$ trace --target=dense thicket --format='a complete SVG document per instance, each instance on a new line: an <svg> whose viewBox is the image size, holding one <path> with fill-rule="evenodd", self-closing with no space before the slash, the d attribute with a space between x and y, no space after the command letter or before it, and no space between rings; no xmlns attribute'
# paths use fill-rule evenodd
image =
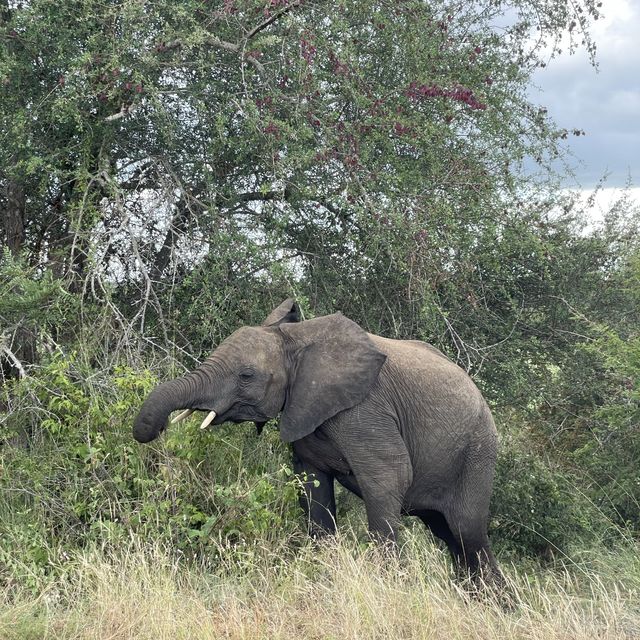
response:
<svg viewBox="0 0 640 640"><path fill-rule="evenodd" d="M134 531L169 538L180 548L197 549L215 535L237 544L294 524L294 486L285 449L272 429L261 443L245 428L200 435L189 425L172 431L158 447L143 450L130 441L130 417L155 379L193 365L238 325L259 323L275 302L295 294L307 317L340 310L370 330L387 336L424 338L443 349L477 379L495 409L504 440L497 484L493 538L505 549L545 554L591 535L602 537L610 524L640 529L638 409L640 258L637 211L624 198L599 222L591 220L588 206L559 190L548 164L562 154L564 139L584 132L561 130L526 94L532 72L566 47L583 46L595 54L587 26L600 14L595 2L478 0L474 2L267 0L116 2L5 2L0 13L0 246L0 310L2 499L0 576L15 567L17 551L35 572L46 570L57 551L92 540L115 540ZM537 163L537 175L523 172L525 159Z"/></svg>

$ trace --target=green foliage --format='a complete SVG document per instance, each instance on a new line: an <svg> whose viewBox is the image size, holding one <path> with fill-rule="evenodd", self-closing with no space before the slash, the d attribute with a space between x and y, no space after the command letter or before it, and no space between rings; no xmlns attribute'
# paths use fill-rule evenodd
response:
<svg viewBox="0 0 640 640"><path fill-rule="evenodd" d="M54 357L40 369L39 374L16 384L17 407L7 418L5 437L25 422L34 423L28 449L4 445L0 450L0 540L0 579L10 581L17 576L34 588L63 562L66 553L89 544L116 546L135 535L167 542L188 555L210 556L213 563L222 541L230 551L297 527L297 482L284 462L288 455L275 432L266 433L258 451L256 436L239 427L237 434L228 429L214 434L202 434L194 423L172 431L164 442L152 448L138 446L131 437L132 408L137 407L156 381L150 373L121 366L110 373L108 378L84 375L75 358ZM218 457L211 454L219 449L223 454ZM32 412L42 417L34 421Z"/></svg>
<svg viewBox="0 0 640 640"><path fill-rule="evenodd" d="M306 317L340 310L369 330L391 337L428 339L473 374L505 425L494 500L493 538L505 552L545 556L572 548L615 525L640 529L638 407L640 299L638 211L623 197L600 226L584 229L585 207L572 195L560 194L548 167L569 135L526 97L531 74L566 37L580 39L593 56L588 23L599 15L596 0L457 3L373 0L340 0L328 14L322 3L180 0L155 3L34 0L6 5L0 14L0 348L7 343L28 366L26 379L2 384L0 402L0 578L8 584L17 576L32 588L58 567L68 552L91 543L109 547L133 536L155 537L186 554L220 558L299 527L288 451L272 428L258 441L248 425L201 434L193 420L171 429L158 444L140 448L129 436L132 417L154 382L192 367L239 325L259 324L271 308L289 294L298 297ZM542 178L522 174L527 157L540 164Z"/></svg>
<svg viewBox="0 0 640 640"><path fill-rule="evenodd" d="M273 308L291 293L286 282L291 272L285 267L265 261L265 248L259 243L246 239L235 229L216 234L216 255L205 258L201 264L186 275L177 286L157 288L162 305L164 320L180 331L178 341L187 343L189 353L197 360L204 359L216 345L241 325L259 325Z"/></svg>
<svg viewBox="0 0 640 640"><path fill-rule="evenodd" d="M575 552L579 547L601 540L611 524L603 513L596 508L583 491L578 477L563 469L548 456L532 447L532 435L524 422L513 413L502 416L501 444L496 471L495 487L492 504L491 537L500 551L517 559L532 555L544 560L557 556L563 557Z"/></svg>
<svg viewBox="0 0 640 640"><path fill-rule="evenodd" d="M640 472L638 465L640 454L640 338L637 334L625 340L612 331L603 331L602 336L585 347L590 353L594 353L602 359L606 369L605 382L608 393L602 403L592 408L591 427L580 434L574 457L577 464L587 472L592 494L607 514L622 526L630 526L637 530L640 525Z"/></svg>
<svg viewBox="0 0 640 640"><path fill-rule="evenodd" d="M601 285L587 296L582 290L582 301L573 298L569 304L565 299L567 322L576 323L576 332L570 341L571 349L557 350L559 365L540 388L539 400L535 407L538 416L531 435L543 445L553 444L548 450L550 456L578 479L582 490L612 523L637 531L640 520L640 484L637 471L638 447L638 427L640 420L638 390L640 375L638 360L639 293L637 233L625 236L616 232L614 250L610 247L606 250L608 266L600 268Z"/></svg>
<svg viewBox="0 0 640 640"><path fill-rule="evenodd" d="M67 292L63 281L53 275L51 270L40 270L26 265L23 260L13 258L7 249L0 254L0 318L0 337L7 337L19 328L34 335L45 335L56 338L64 336L71 319L79 313L80 300Z"/></svg>

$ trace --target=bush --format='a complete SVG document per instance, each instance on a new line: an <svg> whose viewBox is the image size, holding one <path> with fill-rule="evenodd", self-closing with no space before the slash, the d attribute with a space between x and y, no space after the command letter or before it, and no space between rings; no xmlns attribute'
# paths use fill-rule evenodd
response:
<svg viewBox="0 0 640 640"><path fill-rule="evenodd" d="M579 487L580 479L555 463L553 459L536 451L526 423L512 413L507 416L502 414L500 422L508 422L511 426L501 429L501 442L496 471L490 528L491 538L499 552L518 558L533 556L543 559L549 559L557 553L567 554L604 531L609 524Z"/></svg>
<svg viewBox="0 0 640 640"><path fill-rule="evenodd" d="M156 382L151 373L120 366L109 374L82 372L75 357L54 356L38 370L38 375L13 383L13 412L8 416L0 453L0 580L11 581L19 572L20 578L34 584L54 570L65 554L89 544L116 546L134 536L159 540L190 556L211 554L213 561L221 542L236 548L298 528L295 480L288 465L288 450L273 430L266 430L258 447L254 429L247 427L225 428L202 434L194 420L171 429L158 442L146 447L135 443L131 435L132 418L141 401ZM32 425L25 447L10 445L6 439L26 424Z"/></svg>
<svg viewBox="0 0 640 640"><path fill-rule="evenodd" d="M574 460L586 473L589 491L601 509L618 525L640 530L640 469L638 463L640 459L640 337L632 336L625 340L613 331L603 329L599 338L584 348L600 357L606 367L605 390L605 401L599 406L592 407L590 416L593 427L583 432L579 445L573 453Z"/></svg>

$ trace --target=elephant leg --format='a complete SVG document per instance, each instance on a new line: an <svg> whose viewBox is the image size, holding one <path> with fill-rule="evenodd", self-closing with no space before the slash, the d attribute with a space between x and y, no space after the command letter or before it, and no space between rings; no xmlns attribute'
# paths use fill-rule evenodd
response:
<svg viewBox="0 0 640 640"><path fill-rule="evenodd" d="M396 543L399 524L401 519L402 507L405 495L411 483L412 477L411 465L408 459L394 460L381 460L379 464L374 464L370 461L364 470L358 474L358 469L354 468L355 474L358 479L358 486L364 499L367 516L369 533L374 540L384 543Z"/></svg>
<svg viewBox="0 0 640 640"><path fill-rule="evenodd" d="M466 522L464 518L458 521L453 516L451 528L459 550L454 556L456 558L460 575L469 577L474 581L481 579L490 580L494 573L500 573L495 559L491 550L487 534L476 522Z"/></svg>
<svg viewBox="0 0 640 640"><path fill-rule="evenodd" d="M347 424L337 423L337 439L349 434L340 444L356 482L357 489L365 504L370 536L381 543L396 542L405 497L413 480L413 469L408 451L399 431L395 424L387 424L388 416L382 415L377 407L359 407L355 411L343 413L341 417Z"/></svg>
<svg viewBox="0 0 640 640"><path fill-rule="evenodd" d="M460 544L454 535L453 535L445 517L441 512L434 510L422 510L416 514L430 530L434 536L445 542L449 551L453 562L457 569L460 565L462 550Z"/></svg>
<svg viewBox="0 0 640 640"><path fill-rule="evenodd" d="M488 501L489 491L486 492L486 503L477 499L477 484L470 483L468 487L462 486L461 498L448 509L444 509L444 514L451 533L459 549L457 556L460 574L468 576L476 583L481 586L483 582L500 586L505 582L492 552L487 532L488 510Z"/></svg>
<svg viewBox="0 0 640 640"><path fill-rule="evenodd" d="M334 534L336 530L336 510L334 490L334 480L331 475L320 470L311 464L302 460L294 453L293 464L295 473L299 476L302 487L299 500L308 522L309 535L314 538L319 538L329 534Z"/></svg>
<svg viewBox="0 0 640 640"><path fill-rule="evenodd" d="M501 590L504 584L504 578L498 567L490 547L489 541L483 526L473 522L457 527L455 536L447 521L458 522L457 517L450 515L447 519L440 511L432 510L422 510L411 514L418 516L437 538L442 540L446 543L452 559L457 579L461 581L471 578L476 585L481 587L485 583L489 583Z"/></svg>
<svg viewBox="0 0 640 640"><path fill-rule="evenodd" d="M364 492L369 534L374 541L384 544L389 543L394 544L397 542L398 528L400 523L401 509L401 502L391 495L382 496L378 495L374 497L370 496L367 498L366 490Z"/></svg>

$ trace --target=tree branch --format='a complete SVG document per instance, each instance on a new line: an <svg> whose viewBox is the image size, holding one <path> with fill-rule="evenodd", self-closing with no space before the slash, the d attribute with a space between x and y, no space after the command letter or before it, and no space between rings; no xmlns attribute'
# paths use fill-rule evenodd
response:
<svg viewBox="0 0 640 640"><path fill-rule="evenodd" d="M150 277L152 281L160 280L163 273L169 263L171 255L176 243L181 235L186 231L191 213L192 213L188 205L183 201L177 202L177 213L173 216L163 242L162 246L155 256L150 272Z"/></svg>
<svg viewBox="0 0 640 640"><path fill-rule="evenodd" d="M302 4L302 0L295 0L281 9L280 11L274 14L258 25L251 30L246 37L247 42L260 32L269 26L281 17L293 9L293 8L298 7Z"/></svg>
<svg viewBox="0 0 640 640"><path fill-rule="evenodd" d="M12 367L17 370L19 379L23 379L26 378L26 373L24 368L21 362L9 347L3 344L0 348L0 353L3 353L8 359L11 363Z"/></svg>
<svg viewBox="0 0 640 640"><path fill-rule="evenodd" d="M244 48L237 44L221 40L213 35L209 41L211 45L234 53L241 54ZM259 73L263 74L265 70L263 65L253 56L249 54L245 54L245 59L255 66Z"/></svg>
<svg viewBox="0 0 640 640"><path fill-rule="evenodd" d="M127 104L123 103L119 112L106 116L104 120L107 122L118 120L135 111L140 105L140 103L133 103Z"/></svg>

